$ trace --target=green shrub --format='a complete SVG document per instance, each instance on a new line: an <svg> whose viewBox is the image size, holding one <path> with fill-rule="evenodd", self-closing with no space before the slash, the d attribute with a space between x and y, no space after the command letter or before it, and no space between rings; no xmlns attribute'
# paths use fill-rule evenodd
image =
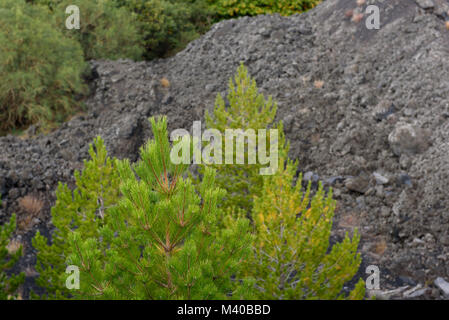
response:
<svg viewBox="0 0 449 320"><path fill-rule="evenodd" d="M170 160L170 146L167 135L165 118L158 122L151 118L154 137L145 147L141 148L141 161L131 166L128 160L117 162L122 182L121 189L123 196L116 207L109 212L109 218L100 231L101 242L97 236L86 239L81 230L76 230L70 237L72 248L76 248L70 256L68 263L80 267L80 289L73 292L75 298L108 299L224 299L230 295L234 298L242 297L244 287L237 281L231 279L249 253L250 236L248 232L249 223L247 219L228 220L224 228L217 228L218 205L225 192L214 186L215 173L209 168L205 173L204 178L197 188L187 179L182 178L188 165L175 165Z"/></svg>
<svg viewBox="0 0 449 320"><path fill-rule="evenodd" d="M287 155L289 148L285 141L282 122L274 123L277 110L277 104L273 102L270 96L267 100L263 95L258 93L257 84L248 74L247 68L242 64L238 69L234 79L230 78L227 100L228 106L219 93L217 97L214 110L212 116L206 111L205 117L207 128L218 130L224 137L226 129L240 129L244 132L250 129L256 131L256 138L259 139L258 129L277 129L279 134L277 143L279 148L278 156ZM263 184L263 177L260 173L261 168L266 167L258 161L254 164L248 164L248 142L245 140L244 164L237 164L235 148L233 156L234 164L211 164L210 166L217 170L217 185L227 191L227 196L223 206L249 214L252 209L254 195L260 196ZM267 150L271 149L269 137L267 133ZM204 171L204 166L199 166L200 173Z"/></svg>
<svg viewBox="0 0 449 320"><path fill-rule="evenodd" d="M85 89L81 77L86 68L81 48L75 41L66 38L55 29L48 11L43 8L26 4L23 0L1 0L0 5L0 76L1 80L0 85L0 133L38 122L47 123L53 121L61 121L76 108L80 106L80 102L75 100L74 96L84 93Z"/></svg>
<svg viewBox="0 0 449 320"><path fill-rule="evenodd" d="M248 261L246 268L247 275L256 278L256 289L253 298L261 299L363 299L365 292L364 281L360 279L354 290L347 295L343 294L343 286L355 276L361 262L361 256L356 252L360 238L356 229L352 240L347 234L343 242L334 244L329 251L329 244L335 207L335 202L332 198L332 191L325 195L321 184L315 195L310 199L310 182L305 194L301 189L301 177L293 184L297 164L289 160L284 167L284 159L280 159L280 168L274 176L265 176L262 196L256 196L253 212L255 234L253 246L255 252Z"/></svg>
<svg viewBox="0 0 449 320"><path fill-rule="evenodd" d="M14 253L10 248L8 251L8 245L10 242L10 238L12 234L16 228L16 216L14 215L10 218L10 222L0 226L0 300L7 300L17 298L17 290L19 286L23 283L25 275L23 273L16 275L9 276L4 272L8 269L12 268L21 256L22 254L22 247L15 248Z"/></svg>
<svg viewBox="0 0 449 320"><path fill-rule="evenodd" d="M118 8L113 1L91 0L62 0L54 9L57 25L64 33L68 37L76 40L81 44L84 54L86 60L97 59L108 59L115 60L121 58L128 58L136 60L141 60L143 51L142 42L142 38L139 33L138 24L134 16L124 8ZM65 11L69 5L77 5L80 11L80 29L67 29L65 23L68 16Z"/></svg>
<svg viewBox="0 0 449 320"><path fill-rule="evenodd" d="M236 148L232 148L234 164L212 164L200 166L200 174L210 166L217 169L217 184L229 192L224 206L229 216L242 211L252 217L254 228L253 253L247 261L239 278L256 279L256 290L244 298L271 299L334 299L338 298L361 299L364 295L364 284L362 280L347 297L342 293L343 285L352 279L357 271L361 261L360 255L356 253L359 240L357 230L352 240L347 235L344 241L333 246L332 250L328 253L329 241L335 205L331 192L326 197L321 186L310 202L310 186L304 195L301 189L301 177L293 185L297 164L288 159L289 144L285 142L282 123L274 124L277 107L270 97L267 101L258 91L256 83L248 74L247 69L241 64L234 79L230 79L228 98L229 105L218 95L213 117L206 112L206 124L209 129L216 129L223 134L228 129L256 130L271 127L279 129L278 158L278 166L273 175L262 176L260 172L261 164L236 164ZM248 143L245 143L244 160L248 158Z"/></svg>
<svg viewBox="0 0 449 320"><path fill-rule="evenodd" d="M38 232L32 242L34 247L37 251L37 258L36 269L40 274L36 281L38 285L46 289L48 297L60 299L70 297L70 292L65 285L66 258L72 253L73 249L68 241L69 234L77 229L84 238L98 237L100 227L104 225L108 218L110 208L117 203L119 196L119 177L113 160L109 158L102 138L97 138L89 151L92 160L85 161L83 173L75 172L76 189L72 192L66 184L60 184L56 192L57 201L51 211L54 228L50 245L47 239Z"/></svg>
<svg viewBox="0 0 449 320"><path fill-rule="evenodd" d="M198 37L209 29L211 13L210 9L203 0L114 0L118 6L126 7L130 11L135 14L140 22L140 33L144 36L145 58L150 59L168 56L184 48L186 44Z"/></svg>
<svg viewBox="0 0 449 320"><path fill-rule="evenodd" d="M241 16L252 16L262 14L271 14L278 13L285 16L303 12L312 8L323 0L207 0L214 10L219 18L223 19Z"/></svg>
<svg viewBox="0 0 449 320"><path fill-rule="evenodd" d="M27 3L39 5L48 7L50 10L54 10L58 4L59 4L64 0L26 0Z"/></svg>

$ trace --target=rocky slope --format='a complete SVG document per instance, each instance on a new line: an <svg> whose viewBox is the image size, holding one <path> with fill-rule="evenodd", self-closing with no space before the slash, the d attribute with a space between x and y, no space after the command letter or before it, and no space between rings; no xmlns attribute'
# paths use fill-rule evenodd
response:
<svg viewBox="0 0 449 320"><path fill-rule="evenodd" d="M291 142L291 156L300 160L300 169L308 179L320 180L333 187L335 196L339 203L335 223L335 238L356 227L361 231L364 266L374 264L380 267L382 291L398 287L397 291L384 293L388 296L395 294L403 298L443 298L442 291L432 284L436 277L449 278L449 201L445 188L449 182L449 58L449 31L444 22L448 19L449 2L442 0L400 0L368 1L360 6L353 0L328 0L309 12L287 18L274 15L225 21L213 26L212 30L170 59L147 62L117 61L93 61L92 96L87 100L88 112L74 118L49 135L26 139L11 136L0 138L0 192L3 202L0 212L0 224L15 211L23 221L19 236L27 245L27 253L21 263L31 279L34 275L32 267L34 258L28 241L36 228L48 233L50 207L54 201L54 191L58 181L73 183L73 170L82 168L82 160L87 158L88 146L96 135L102 135L112 156L136 159L139 148L151 133L147 119L151 115L167 115L170 129L183 128L190 129L194 120L202 120L205 109L212 110L217 92L225 95L228 81L242 60L264 94L273 96L279 105L278 117L284 121L287 135ZM369 3L380 6L381 25L379 30L367 30L364 18L358 15ZM30 220L20 201L28 195L41 199L44 205ZM362 267L360 275L366 277Z"/></svg>

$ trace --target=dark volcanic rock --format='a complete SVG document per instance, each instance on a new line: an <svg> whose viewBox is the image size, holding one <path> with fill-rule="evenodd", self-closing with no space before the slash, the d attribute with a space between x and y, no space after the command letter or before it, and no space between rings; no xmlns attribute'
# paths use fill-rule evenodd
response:
<svg viewBox="0 0 449 320"><path fill-rule="evenodd" d="M263 93L272 96L279 104L278 118L286 120L286 133L291 142L291 157L300 159L301 172L314 172L324 181L328 180L337 185L339 202L335 226L343 231L358 227L362 234L363 254L370 263L379 265L386 279L405 274L418 282L449 276L449 200L446 189L449 182L449 102L448 98L449 86L449 32L445 27L443 14L449 9L447 1L414 1L395 0L383 1L368 1L364 6L375 3L380 7L381 30L367 30L364 19L357 23L347 17L347 11L364 12L364 7L357 7L355 0L328 0L307 13L286 18L276 15L225 21L214 25L209 32L172 58L150 62L114 61L91 61L95 73L91 85L94 94L87 100L88 112L73 119L51 134L26 140L11 136L0 138L0 193L7 206L0 208L0 223L17 208L17 198L33 192L46 195L46 217L40 227L47 226L50 206L54 201L54 191L58 181L73 183L73 170L82 168L82 160L87 158L88 145L98 134L104 138L111 155L136 160L139 146L151 135L147 117L154 115L168 115L169 129L182 128L190 129L194 120L202 120L205 109L212 110L217 92L225 94L229 78L234 74L240 62L244 62ZM380 172L391 177L404 175L407 169L407 179L380 187L373 180L363 184L363 207L356 202L361 194L341 187L344 180L331 177L357 177L364 173ZM389 135L399 126L418 129L430 133L420 141L389 140ZM169 80L170 86L161 84L161 78ZM316 80L324 84L316 87Z"/></svg>

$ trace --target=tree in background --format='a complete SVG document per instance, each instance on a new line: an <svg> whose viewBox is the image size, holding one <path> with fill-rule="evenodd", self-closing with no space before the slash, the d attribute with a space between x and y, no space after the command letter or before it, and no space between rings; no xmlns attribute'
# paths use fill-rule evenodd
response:
<svg viewBox="0 0 449 320"><path fill-rule="evenodd" d="M143 39L140 34L139 27L136 17L124 8L119 8L114 0L28 0L29 3L48 8L51 16L55 17L55 27L62 32L66 37L78 41L83 49L85 60L100 59L109 59L114 60L122 58L127 58L135 60L141 60L143 52ZM66 8L73 5L79 7L80 21L80 29L67 29L66 25L66 21L69 16L66 12Z"/></svg>
<svg viewBox="0 0 449 320"><path fill-rule="evenodd" d="M214 10L219 19L227 19L242 16L253 16L263 14L271 14L278 13L285 16L304 12L314 7L323 0L207 0Z"/></svg>
<svg viewBox="0 0 449 320"><path fill-rule="evenodd" d="M45 132L54 127L82 107L81 98L88 92L82 77L88 66L80 55L80 49L73 39L81 46L84 60L129 58L135 60L167 57L183 49L190 42L209 30L213 22L236 16L277 13L285 15L302 12L314 6L319 1L313 0L247 0L243 1L227 0L52 0L0 0L1 11L0 34L0 76L5 80L0 88L0 134L8 133L16 129L20 130L32 124L39 124L38 129ZM67 30L65 22L68 17L65 9L71 5L76 5L80 10L80 29Z"/></svg>
<svg viewBox="0 0 449 320"><path fill-rule="evenodd" d="M0 79L0 134L38 122L43 126L51 122L59 122L81 106L80 102L73 97L87 92L81 77L87 66L84 61L80 45L75 41L66 38L54 28L53 20L49 14L47 9L27 4L22 0L1 0L0 5Z"/></svg>
<svg viewBox="0 0 449 320"><path fill-rule="evenodd" d="M141 35L136 17L128 12L125 8L118 8L112 1L90 0L63 0L55 9L56 23L62 30L67 37L77 40L83 48L84 56L86 60L99 59L107 59L114 60L126 58L136 60L141 60L143 52L143 38ZM81 14L80 30L75 29L69 30L65 27L65 22L68 16L64 10L70 5L74 5L78 6Z"/></svg>
<svg viewBox="0 0 449 320"><path fill-rule="evenodd" d="M197 38L202 34L208 31L211 24L211 17L213 13L204 0L114 0L118 6L126 8L136 16L139 23L139 30L144 39L143 43L145 50L145 59L153 59L159 57L165 57L181 50L191 41Z"/></svg>

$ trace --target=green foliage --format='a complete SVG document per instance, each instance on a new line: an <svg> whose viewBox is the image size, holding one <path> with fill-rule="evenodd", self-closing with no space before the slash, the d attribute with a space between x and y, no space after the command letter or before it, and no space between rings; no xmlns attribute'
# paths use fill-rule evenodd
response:
<svg viewBox="0 0 449 320"><path fill-rule="evenodd" d="M64 0L26 0L27 3L44 6L48 7L50 10L54 10L58 4L59 4Z"/></svg>
<svg viewBox="0 0 449 320"><path fill-rule="evenodd" d="M10 222L0 226L0 300L7 300L17 298L16 292L19 286L23 283L25 275L22 273L18 275L13 275L9 276L4 272L8 269L12 268L21 256L22 254L22 247L18 248L13 252L10 253L7 247L10 241L10 237L16 228L16 216L14 215L10 218Z"/></svg>
<svg viewBox="0 0 449 320"><path fill-rule="evenodd" d="M52 237L52 243L48 245L48 240L38 232L33 240L33 245L37 250L37 260L36 269L40 275L36 281L38 285L46 289L49 298L67 298L71 292L65 287L66 277L66 258L74 251L68 240L70 234L76 229L83 239L98 237L100 228L106 223L112 206L117 203L119 196L119 177L113 160L109 158L102 139L98 137L88 151L92 159L84 162L84 170L80 173L75 171L76 188L73 192L64 184L60 184L56 192L57 200L55 205L52 209L52 222L55 228Z"/></svg>
<svg viewBox="0 0 449 320"><path fill-rule="evenodd" d="M129 161L116 161L122 182L121 189L123 196L116 207L109 212L109 218L106 224L100 228L100 238L94 236L87 239L79 229L70 235L73 251L68 260L68 264L80 266L80 289L73 292L75 298L104 299L226 299L230 294L234 298L242 297L246 288L237 281L231 280L231 276L236 273L243 260L248 256L250 240L248 219L228 219L223 228L217 228L218 205L225 192L214 186L215 175L213 170L207 168L202 181L196 188L189 179L182 178L188 166L183 164L175 165L170 160L170 146L167 135L166 118L159 121L151 120L154 138L141 148L141 159L136 165L130 165ZM251 282L245 281L247 290ZM191 143L184 140L178 143Z"/></svg>
<svg viewBox="0 0 449 320"><path fill-rule="evenodd" d="M75 109L80 106L80 102L75 100L74 95L85 93L85 87L82 82L81 75L86 69L81 49L78 43L72 40L64 38L62 34L55 29L48 11L41 7L28 5L22 0L0 0L0 76L1 80L0 85L0 133L31 124L39 122L45 123L62 120Z"/></svg>
<svg viewBox="0 0 449 320"><path fill-rule="evenodd" d="M124 8L118 8L113 1L91 0L61 0L59 1L43 1L52 8L56 18L56 26L68 37L77 40L83 48L84 56L86 60L97 59L110 59L115 60L121 58L128 58L136 60L141 59L143 51L142 42L142 38L139 33L138 23L134 16ZM66 12L66 8L71 5L75 5L79 8L80 16L80 29L67 29L66 25L66 21L69 16Z"/></svg>
<svg viewBox="0 0 449 320"><path fill-rule="evenodd" d="M140 23L140 33L144 36L145 58L150 59L158 57L163 57L176 52L184 48L187 43L195 39L208 30L210 25L210 17L212 13L204 0L114 0L118 6L123 6L136 15Z"/></svg>
<svg viewBox="0 0 449 320"><path fill-rule="evenodd" d="M259 94L255 80L249 76L247 68L241 64L234 79L230 78L227 100L228 106L219 93L217 97L213 116L206 111L205 118L208 129L216 129L225 137L225 129L240 129L244 132L249 129L255 130L257 139L259 140L259 129L265 129L269 128L278 130L279 136L277 143L279 148L278 152L279 156L287 155L289 147L285 142L285 137L282 123L274 123L277 110L277 104L273 102L271 96L267 99L261 94ZM260 168L267 167L258 161L254 164L249 164L248 157L248 141L245 141L244 164L237 164L236 148L233 149L234 164L215 164L209 165L217 170L217 185L226 190L228 194L224 206L238 210L248 214L252 211L253 195L261 196L263 177L260 172ZM267 133L267 150L271 150L269 137ZM200 167L200 173L204 171L204 167Z"/></svg>
<svg viewBox="0 0 449 320"><path fill-rule="evenodd" d="M255 235L254 252L246 267L247 273L257 279L255 297L261 299L362 299L365 293L363 280L360 279L354 290L347 296L342 293L343 285L354 277L359 267L361 260L360 254L356 253L360 237L356 229L351 240L347 234L342 243L334 244L329 252L329 240L331 232L335 206L331 190L326 196L321 184L315 195L310 201L310 185L304 193L301 187L301 177L293 184L297 164L288 160L286 166L281 158L281 166L275 175L265 177L262 196L256 196L253 212Z"/></svg>
<svg viewBox="0 0 449 320"><path fill-rule="evenodd" d="M252 16L262 14L272 14L277 13L286 16L306 11L312 8L323 0L207 0L214 10L220 19L242 16Z"/></svg>
<svg viewBox="0 0 449 320"><path fill-rule="evenodd" d="M208 165L200 167L200 172L204 172L205 168L212 166L218 169L217 183L229 192L225 206L230 212L243 211L250 214L254 224L254 232L253 253L243 267L245 277L256 279L256 288L251 295L244 298L271 299L361 299L364 295L364 284L361 280L347 298L342 292L343 285L354 277L361 261L360 255L356 253L359 240L357 230L351 240L347 235L342 243L335 244L328 253L330 235L335 206L331 192L326 196L321 185L310 202L310 184L305 194L301 189L301 177L293 184L297 164L288 159L289 146L286 142L281 123L274 124L277 107L270 97L267 101L258 91L255 81L249 77L247 69L241 64L235 77L229 83L228 105L218 95L213 117L206 112L207 127L225 133L226 129L263 129L270 127L279 128L278 166L273 175L262 176L259 171L261 165L236 164ZM248 156L248 149L245 149L245 160ZM234 161L237 156L234 148Z"/></svg>
<svg viewBox="0 0 449 320"><path fill-rule="evenodd" d="M82 16L81 33L67 32L78 39L82 43L87 59L109 58L113 59L127 57L137 60L141 52L137 48L141 43L145 49L144 58L149 59L169 56L181 50L190 42L209 30L212 23L225 19L241 16L249 16L278 13L282 15L289 15L303 12L316 6L322 0L110 0L106 1L96 0L79 0L75 1L63 0L28 0L28 2L47 6L60 16L58 24L64 27L65 7L70 4L80 5ZM116 8L126 9L133 15L123 13ZM136 26L143 41L139 40L135 33ZM138 26L132 21L135 17L139 21Z"/></svg>

